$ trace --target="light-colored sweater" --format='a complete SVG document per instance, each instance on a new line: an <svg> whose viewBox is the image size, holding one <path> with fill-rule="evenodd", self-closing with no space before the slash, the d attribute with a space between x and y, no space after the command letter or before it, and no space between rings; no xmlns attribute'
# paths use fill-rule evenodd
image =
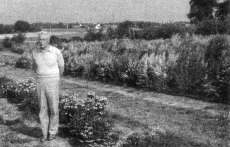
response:
<svg viewBox="0 0 230 147"><path fill-rule="evenodd" d="M62 54L60 50L53 46L47 46L46 49L42 50L36 49L32 52L33 65L33 69L34 69L36 73L38 78L59 78L60 76L60 68L63 68L64 66L64 62Z"/></svg>

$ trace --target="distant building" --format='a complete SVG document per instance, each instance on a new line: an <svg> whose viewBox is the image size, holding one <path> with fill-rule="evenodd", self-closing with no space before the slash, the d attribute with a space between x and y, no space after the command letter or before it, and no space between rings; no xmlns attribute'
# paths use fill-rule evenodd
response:
<svg viewBox="0 0 230 147"><path fill-rule="evenodd" d="M95 27L96 30L101 30L102 29L102 25L101 24L97 24Z"/></svg>

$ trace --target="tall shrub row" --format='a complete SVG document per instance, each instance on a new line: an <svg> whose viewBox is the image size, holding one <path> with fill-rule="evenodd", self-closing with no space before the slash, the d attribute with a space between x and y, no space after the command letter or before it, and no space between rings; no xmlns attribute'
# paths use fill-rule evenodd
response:
<svg viewBox="0 0 230 147"><path fill-rule="evenodd" d="M221 101L227 99L226 89L228 85L227 79L229 70L228 69L228 52L229 50L228 41L225 36L213 36L209 37L191 36L186 36L182 38L178 36L175 36L170 39L149 41L139 40L131 40L127 39L119 40L114 40L103 42L92 42L88 43L84 42L78 43L74 43L72 49L65 50L63 53L65 60L65 74L78 77L82 77L93 80L97 80L119 84L150 89L162 92L172 92L178 94L198 96L203 99L214 101ZM215 78L211 77L212 70L216 70L217 67L219 72L215 73ZM212 65L216 67L211 67ZM210 82L214 80L215 82Z"/></svg>

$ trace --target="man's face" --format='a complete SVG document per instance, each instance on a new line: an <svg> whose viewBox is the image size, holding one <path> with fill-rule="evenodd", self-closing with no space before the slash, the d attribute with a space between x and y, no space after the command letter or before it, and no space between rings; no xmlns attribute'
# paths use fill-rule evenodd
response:
<svg viewBox="0 0 230 147"><path fill-rule="evenodd" d="M41 35L41 36L38 37L38 39L37 44L39 49L45 49L47 46L49 42L49 38Z"/></svg>

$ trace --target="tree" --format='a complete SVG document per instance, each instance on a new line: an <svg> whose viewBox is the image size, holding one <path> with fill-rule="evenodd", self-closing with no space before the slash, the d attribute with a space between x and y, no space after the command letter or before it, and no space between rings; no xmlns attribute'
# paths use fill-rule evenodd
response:
<svg viewBox="0 0 230 147"><path fill-rule="evenodd" d="M230 13L230 0L227 0L220 3L218 3L217 8L216 16L219 20L224 21L226 18Z"/></svg>
<svg viewBox="0 0 230 147"><path fill-rule="evenodd" d="M14 28L17 33L17 31L20 32L26 32L30 31L30 24L28 22L20 20L19 20L14 24Z"/></svg>
<svg viewBox="0 0 230 147"><path fill-rule="evenodd" d="M195 23L196 24L203 20L208 19L213 19L213 7L214 9L217 5L217 1L215 0L190 0L190 11L188 15L189 20L190 18L191 23Z"/></svg>
<svg viewBox="0 0 230 147"><path fill-rule="evenodd" d="M129 37L130 33L130 27L134 26L132 25L134 24L130 21L126 21L119 23L119 24L117 29L118 35L120 38L125 37Z"/></svg>

